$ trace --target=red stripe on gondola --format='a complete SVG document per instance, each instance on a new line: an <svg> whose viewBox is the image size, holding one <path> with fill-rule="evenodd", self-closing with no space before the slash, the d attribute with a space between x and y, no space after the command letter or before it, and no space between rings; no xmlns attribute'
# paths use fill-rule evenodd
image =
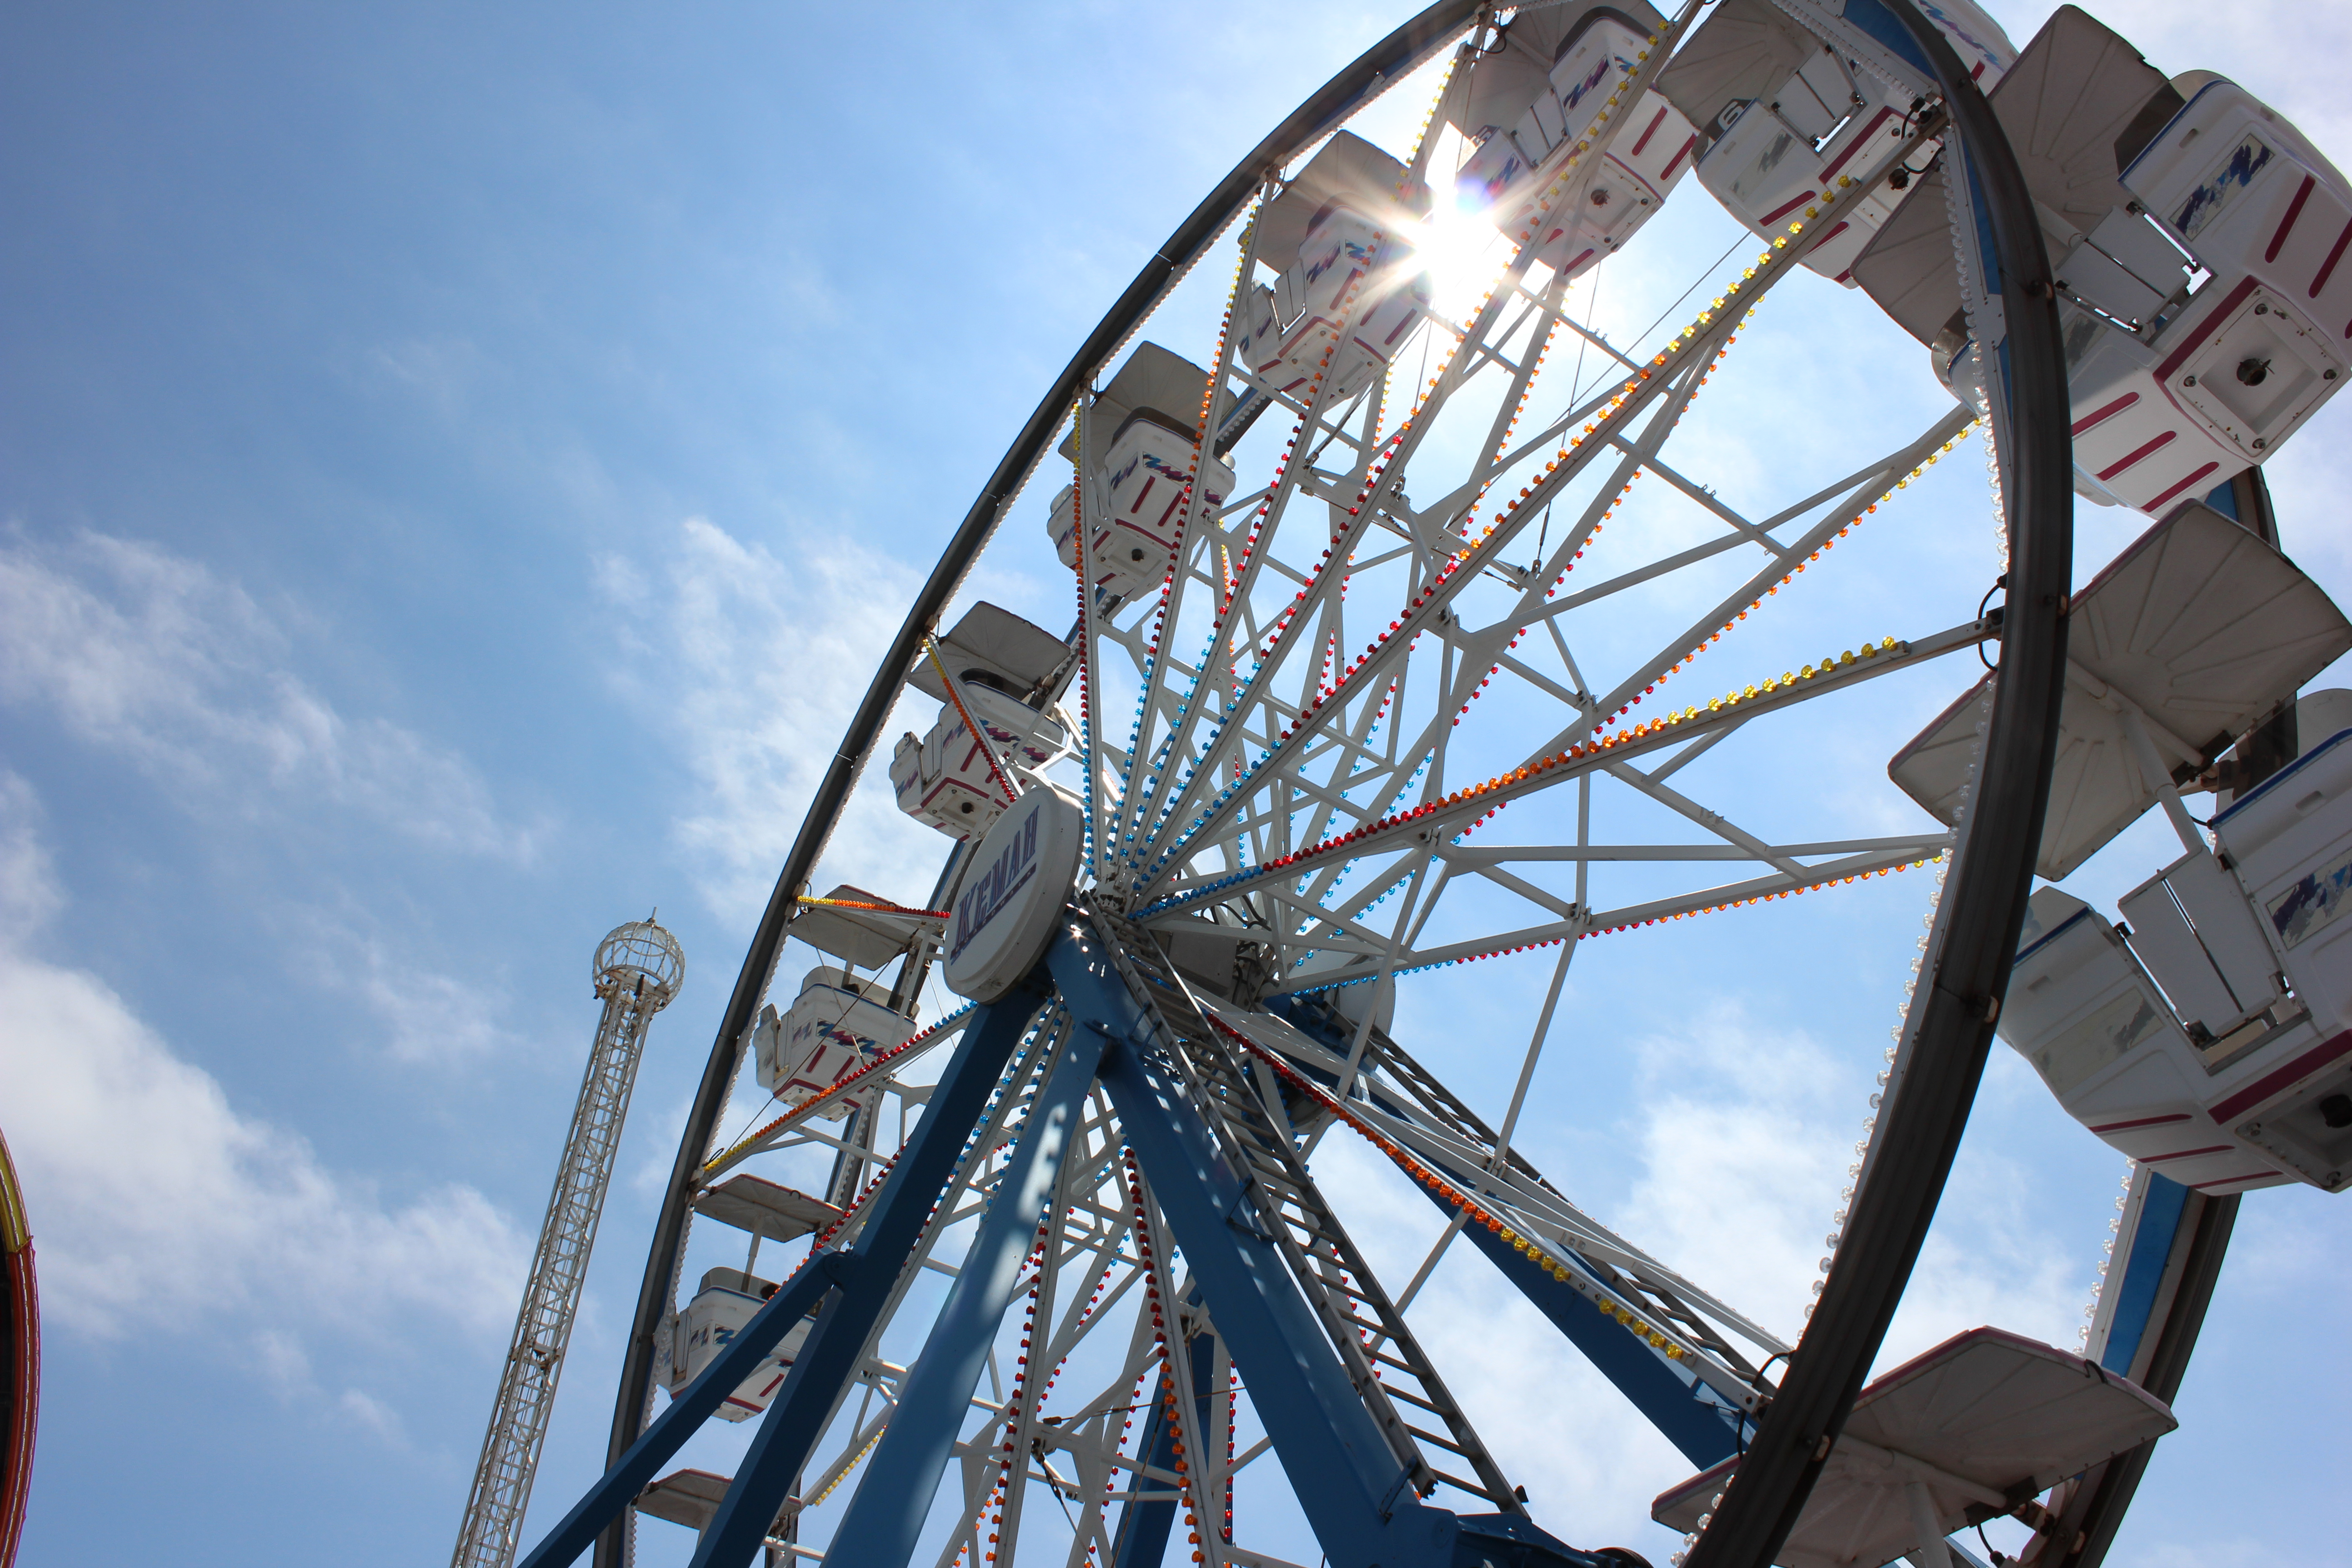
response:
<svg viewBox="0 0 2352 1568"><path fill-rule="evenodd" d="M2166 430L2119 460L2098 473L2097 478L2104 482L2120 474L2174 440L2177 433L2171 430Z"/></svg>
<svg viewBox="0 0 2352 1568"><path fill-rule="evenodd" d="M1807 190L1801 195L1780 206L1759 220L1761 226L1769 227L1790 213L1818 196L1818 191Z"/></svg>
<svg viewBox="0 0 2352 1568"><path fill-rule="evenodd" d="M1636 157L1641 154L1664 119L1667 111L1666 106L1662 106L1633 145L1631 155Z"/></svg>
<svg viewBox="0 0 2352 1568"><path fill-rule="evenodd" d="M1857 153L1877 128L1894 113L1890 108L1882 106L1844 151L1823 170L1821 177L1825 184L1833 182L1841 169Z"/></svg>
<svg viewBox="0 0 2352 1568"><path fill-rule="evenodd" d="M2348 244L2352 244L2352 220L2348 220L2309 287L2308 297L2316 298L2327 282Z"/></svg>
<svg viewBox="0 0 2352 1568"><path fill-rule="evenodd" d="M2203 479L2218 468L2218 462L2209 461L2193 471L2188 476L2154 498L2147 505L2152 510L2172 499L2183 490Z"/></svg>
<svg viewBox="0 0 2352 1568"><path fill-rule="evenodd" d="M1696 134L1689 138L1666 166L1662 174L1662 181L1670 181L1684 157L1687 156L1696 145Z"/></svg>
<svg viewBox="0 0 2352 1568"><path fill-rule="evenodd" d="M2226 1124L2241 1112L2286 1089L2299 1079L2326 1066L2352 1050L2352 1030L2347 1030L2269 1073L2210 1109L2216 1121Z"/></svg>
<svg viewBox="0 0 2352 1568"><path fill-rule="evenodd" d="M2071 436L2079 437L2106 419L2136 404L2140 398L2138 392L2131 392L2107 404L2074 423L2071 428Z"/></svg>
<svg viewBox="0 0 2352 1568"><path fill-rule="evenodd" d="M2172 1113L2164 1115L2142 1118L2114 1123L2091 1126L2088 1130L2098 1134L2148 1126L2189 1121L2190 1117L2186 1113Z"/></svg>
<svg viewBox="0 0 2352 1568"><path fill-rule="evenodd" d="M2256 280L2250 276L2242 279L2217 309L2208 314L2196 329L2172 352L2156 372L2156 378L2160 383L2168 379L2171 374L2237 307L2256 286Z"/></svg>
<svg viewBox="0 0 2352 1568"><path fill-rule="evenodd" d="M2315 184L2314 177L2306 174L2288 206L2281 223L2264 254L2265 263L2274 262Z"/></svg>

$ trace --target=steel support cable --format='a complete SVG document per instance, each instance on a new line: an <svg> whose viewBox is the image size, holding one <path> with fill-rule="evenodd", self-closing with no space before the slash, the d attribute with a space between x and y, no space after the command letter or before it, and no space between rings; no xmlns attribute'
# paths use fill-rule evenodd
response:
<svg viewBox="0 0 2352 1568"><path fill-rule="evenodd" d="M2005 374L2010 447L2004 477L2012 590L1971 817L1959 845L1944 914L1921 969L1927 987L1906 1064L1886 1107L1874 1153L1811 1321L1752 1444L1687 1560L1687 1568L1762 1568L1777 1555L1795 1525L1882 1342L1914 1266L1967 1124L2023 918L2049 794L2065 671L2065 613L2072 565L2072 464L2066 375L2051 273L2031 196L2005 132L1953 49L1910 0L1881 0L1936 72L1992 240L1987 293L1998 296L2006 321Z"/></svg>
<svg viewBox="0 0 2352 1568"><path fill-rule="evenodd" d="M747 953L693 1102L656 1226L616 1398L607 1463L616 1461L636 1437L648 1405L655 1331L665 1312L697 1181L738 1066L739 1046L769 987L800 888L808 879L896 699L903 677L1016 492L1098 367L1151 312L1166 289L1257 193L1264 180L1447 44L1481 12L1480 0L1437 0L1333 76L1231 171L1141 268L1044 395L961 523L903 622L816 790ZM596 1544L596 1568L619 1568L625 1522L609 1528Z"/></svg>

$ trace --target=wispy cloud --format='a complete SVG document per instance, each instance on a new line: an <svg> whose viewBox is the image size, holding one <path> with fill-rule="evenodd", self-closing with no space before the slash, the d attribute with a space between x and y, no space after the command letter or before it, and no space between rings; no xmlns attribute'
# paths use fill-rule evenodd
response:
<svg viewBox="0 0 2352 1568"><path fill-rule="evenodd" d="M42 814L38 798L28 784L16 773L0 770L0 942L17 943L54 915L63 900L40 829Z"/></svg>
<svg viewBox="0 0 2352 1568"><path fill-rule="evenodd" d="M1801 1028L1766 1026L1732 1004L1717 1004L1684 1029L1655 1034L1639 1047L1646 1083L1634 1111L1643 1160L1623 1215L1626 1233L1786 1338L1798 1336L1860 1139L1877 1059L1832 1051ZM2024 1167L1987 1139L1966 1144L1878 1363L1890 1367L1965 1329L1993 1323L2071 1348L2095 1258L2076 1257L2032 1201Z"/></svg>
<svg viewBox="0 0 2352 1568"><path fill-rule="evenodd" d="M345 1388L336 1402L336 1409L348 1419L390 1445L400 1447L406 1447L405 1433L397 1413L385 1404L358 1388Z"/></svg>
<svg viewBox="0 0 2352 1568"><path fill-rule="evenodd" d="M524 1038L506 1022L511 999L504 981L504 966L478 954L441 954L430 950L429 931L403 922L383 921L346 899L340 910L305 910L299 918L287 921L301 956L298 962L325 988L352 994L383 1027L383 1053L393 1060L414 1066L450 1067L518 1050Z"/></svg>
<svg viewBox="0 0 2352 1568"><path fill-rule="evenodd" d="M390 953L379 939L363 943L364 970L358 982L361 994L389 1028L389 1054L396 1060L420 1064L444 1063L487 1055L514 1037L495 1020L504 1003L504 995L478 987L455 975L408 963Z"/></svg>
<svg viewBox="0 0 2352 1568"><path fill-rule="evenodd" d="M7 1085L8 1138L24 1181L41 1260L45 1315L58 1327L104 1339L230 1312L260 1322L262 1368L280 1383L309 1376L303 1336L318 1321L375 1329L421 1312L481 1335L497 1331L511 1316L526 1243L514 1226L471 1186L450 1184L395 1202L322 1161L303 1138L236 1109L214 1076L189 1062L95 974L46 962L23 946L58 898L33 824L33 793L15 775L0 774L0 848L7 857L0 902L0 1080Z"/></svg>
<svg viewBox="0 0 2352 1568"><path fill-rule="evenodd" d="M695 782L694 795L675 820L672 832L699 870L701 892L715 910L737 918L762 904L814 791L918 585L911 567L849 542L796 552L791 563L700 517L681 523L676 552L656 574L617 557L598 562L597 581L608 600L630 615L632 662L614 676L634 704L676 735ZM946 841L895 810L886 789L874 787L897 736L889 729L868 763L866 782L828 848L828 866L878 890L911 900L927 895ZM929 723L929 713L900 712L899 727Z"/></svg>
<svg viewBox="0 0 2352 1568"><path fill-rule="evenodd" d="M221 580L201 564L151 544L88 531L58 542L17 536L0 543L0 700L47 710L75 736L128 758L194 810L254 816L264 801L321 800L376 820L428 847L529 859L539 833L504 818L479 773L459 753L382 718L348 717L293 672L290 634L238 584Z"/></svg>

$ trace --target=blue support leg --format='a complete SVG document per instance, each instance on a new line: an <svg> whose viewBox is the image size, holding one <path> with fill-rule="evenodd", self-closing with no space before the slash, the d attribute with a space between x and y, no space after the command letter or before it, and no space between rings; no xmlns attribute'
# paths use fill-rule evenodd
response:
<svg viewBox="0 0 2352 1568"><path fill-rule="evenodd" d="M1464 1232L1497 1269L1701 1471L1732 1456L1740 1447L1736 1413L1699 1397L1696 1383L1678 1376L1667 1363L1613 1320L1604 1316L1585 1298L1479 1224L1470 1223ZM1454 1209L1442 1195L1423 1186L1426 1195L1449 1215ZM1462 1173L1447 1171L1448 1178L1465 1191L1474 1184Z"/></svg>
<svg viewBox="0 0 2352 1568"><path fill-rule="evenodd" d="M836 1568L902 1568L913 1552L998 1327L1009 1305L1096 1077L1106 1042L1101 1033L1082 1024L1076 1027L1033 1106L1001 1182L924 1347L909 1372L885 1434L834 1536L826 1561Z"/></svg>
<svg viewBox="0 0 2352 1568"><path fill-rule="evenodd" d="M775 1518L794 1476L802 1470L840 1391L855 1373L895 1285L1009 1058L1044 996L1026 984L976 1012L906 1148L899 1153L848 1257L850 1276L815 1322L710 1524L704 1530L692 1562L695 1568L749 1564Z"/></svg>
<svg viewBox="0 0 2352 1568"><path fill-rule="evenodd" d="M1047 956L1055 980L1075 1017L1102 1021L1123 1039L1106 1054L1101 1077L1164 1216L1198 1283L1332 1568L1448 1568L1461 1522L1451 1513L1420 1505L1402 1468L1361 1403L1265 1227L1239 1180L1224 1164L1205 1125L1152 1052L1135 1044L1143 1016L1091 927L1076 924Z"/></svg>
<svg viewBox="0 0 2352 1568"><path fill-rule="evenodd" d="M1587 1300L1493 1233L1473 1224L1465 1227L1471 1240L1603 1375L1700 1470L1707 1468L1739 1451L1743 1422L1738 1414L1702 1394L1696 1381L1679 1376L1665 1360L1592 1308ZM1332 1029L1328 1016L1291 999L1276 1012L1311 1037L1344 1053L1350 1042ZM1424 1150L1420 1155L1460 1190L1475 1191L1478 1184L1469 1173L1434 1160ZM1409 1106L1383 1098L1375 1098L1382 1112L1411 1122L1418 1120ZM1450 1216L1455 1210L1438 1192L1423 1185L1424 1195ZM1327 1075L1316 1074L1327 1089L1334 1086Z"/></svg>
<svg viewBox="0 0 2352 1568"><path fill-rule="evenodd" d="M656 1471L715 1413L729 1393L740 1385L782 1338L848 1274L846 1255L830 1254L810 1259L761 1310L560 1522L522 1562L520 1568L554 1568L570 1563L652 1479Z"/></svg>

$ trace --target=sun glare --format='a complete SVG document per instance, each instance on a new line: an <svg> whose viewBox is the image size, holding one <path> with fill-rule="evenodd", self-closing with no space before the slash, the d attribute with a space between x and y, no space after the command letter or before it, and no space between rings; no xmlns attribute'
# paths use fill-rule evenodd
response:
<svg viewBox="0 0 2352 1568"><path fill-rule="evenodd" d="M1432 279L1433 306L1437 313L1458 325L1475 308L1500 265L1500 236L1483 211L1464 210L1448 192L1439 192L1430 216L1422 225L1417 247Z"/></svg>
<svg viewBox="0 0 2352 1568"><path fill-rule="evenodd" d="M1438 138L1428 163L1433 174L1429 216L1421 224L1415 244L1432 279L1434 311L1458 326L1475 310L1506 258L1501 237L1483 205L1465 205L1457 173L1471 148L1453 124L1441 123L1433 133Z"/></svg>

